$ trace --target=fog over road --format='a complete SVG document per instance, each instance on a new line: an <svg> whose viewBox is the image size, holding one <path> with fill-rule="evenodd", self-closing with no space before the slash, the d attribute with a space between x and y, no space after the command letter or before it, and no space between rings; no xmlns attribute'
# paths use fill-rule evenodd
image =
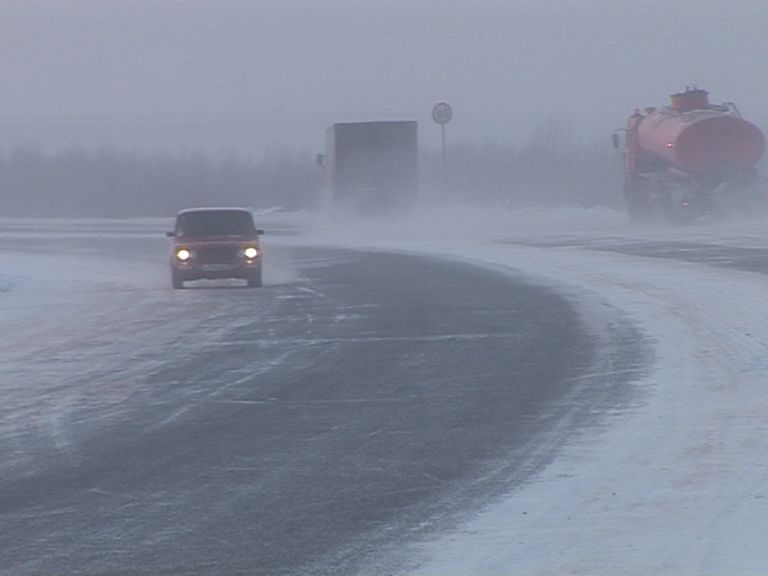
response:
<svg viewBox="0 0 768 576"><path fill-rule="evenodd" d="M631 376L643 367L645 349L634 330L617 316L606 344L563 298L534 282L457 262L402 254L295 247L273 249L266 255L267 286L253 291L228 281L192 283L182 292L169 289L161 239L127 229L115 236L101 230L50 239L47 232L5 237L4 249L19 254L30 267L76 258L56 283L33 287L41 330L21 344L5 346L6 433L0 443L5 463L0 481L0 574L354 573L407 567L409 560L398 553L402 545L446 528L518 485L550 461L572 432L632 398ZM21 290L25 281L5 277L8 295ZM117 251L126 254L125 266L103 265ZM269 268L292 268L291 274L269 280ZM608 387L595 373L619 374Z"/></svg>

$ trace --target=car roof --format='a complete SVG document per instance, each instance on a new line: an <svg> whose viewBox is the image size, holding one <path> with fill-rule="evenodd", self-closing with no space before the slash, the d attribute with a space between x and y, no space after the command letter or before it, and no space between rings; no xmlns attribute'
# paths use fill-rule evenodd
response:
<svg viewBox="0 0 768 576"><path fill-rule="evenodd" d="M250 209L239 207L198 207L194 208L190 208L182 210L178 212L179 215L184 214L190 213L205 212L240 212L251 213Z"/></svg>

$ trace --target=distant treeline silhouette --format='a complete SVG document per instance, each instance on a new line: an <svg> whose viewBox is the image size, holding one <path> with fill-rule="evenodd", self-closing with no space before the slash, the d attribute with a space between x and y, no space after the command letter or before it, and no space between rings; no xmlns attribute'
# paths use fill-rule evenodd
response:
<svg viewBox="0 0 768 576"><path fill-rule="evenodd" d="M203 153L138 155L110 150L97 151L69 150L51 154L32 147L16 147L0 157L0 216L71 217L112 217L167 216L184 207L210 205L235 205L262 208L279 206L289 210L319 208L326 176L322 167L317 166L311 153L289 153L267 154L258 162L233 156L216 158ZM449 143L447 170L443 169L441 151L422 151L420 166L423 196L433 201L468 201L485 205L512 207L537 206L622 206L621 185L621 159L606 141L592 144L576 143L567 129L556 121L543 124L524 144L487 144Z"/></svg>
<svg viewBox="0 0 768 576"><path fill-rule="evenodd" d="M468 200L487 206L501 206L509 208L571 206L587 207L602 206L623 208L621 158L614 151L603 147L602 143L594 145L567 145L555 147L541 146L534 142L521 145L503 144L489 144L481 148L473 145L459 144L452 146L449 151L446 175L442 177L442 160L435 154L422 159L423 172L430 175L425 180L435 182L445 181L444 189L447 196L458 201Z"/></svg>
<svg viewBox="0 0 768 576"><path fill-rule="evenodd" d="M51 217L110 217L167 216L184 207L208 205L233 205L253 207L268 207L281 206L287 209L310 208L317 203L324 176L309 153L304 157L287 153L265 156L260 163L249 162L234 155L222 158L214 158L203 153L185 154L162 153L143 156L111 150L96 151L70 150L49 154L33 147L16 147L0 157L0 216Z"/></svg>

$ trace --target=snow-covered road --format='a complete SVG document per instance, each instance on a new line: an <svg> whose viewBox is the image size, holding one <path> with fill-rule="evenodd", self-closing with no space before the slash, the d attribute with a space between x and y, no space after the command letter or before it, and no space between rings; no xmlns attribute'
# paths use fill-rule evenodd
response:
<svg viewBox="0 0 768 576"><path fill-rule="evenodd" d="M749 247L753 256L768 250L764 222L707 223L683 229L628 228L624 214L607 211L492 211L445 209L396 223L355 225L334 218L277 213L263 217L264 228L294 228L295 234L265 236L265 243L286 247L309 244L429 253L528 275L555 288L577 304L588 324L600 328L602 317L620 315L639 329L649 345L649 371L635 384L640 392L631 407L609 415L571 439L554 462L522 486L460 526L428 542L414 543L407 552L420 560L416 575L693 574L763 575L768 558L763 536L768 524L768 424L768 272L753 262L740 267L738 251ZM0 330L18 337L3 343L5 357L23 361L20 350L42 330L59 333L62 344L71 336L66 329L76 317L95 330L102 329L86 297L80 307L58 310L55 299L42 296L51 278L19 254L0 271L0 291L12 305L4 309ZM169 298L160 261L156 285L131 276L130 264L121 268L115 283L135 292L135 306L141 306L150 290L155 298ZM36 406L3 406L3 426ZM34 327L26 321L32 308L51 321ZM103 274L84 259L81 273ZM717 257L706 258L708 246L718 246ZM55 268L56 254L51 255L43 257ZM614 374L603 374L608 386ZM81 285L87 295L88 277ZM45 393L57 394L53 385Z"/></svg>
<svg viewBox="0 0 768 576"><path fill-rule="evenodd" d="M617 415L607 427L584 436L540 477L499 506L480 515L472 524L428 547L433 564L419 574L547 574L760 574L768 563L763 537L768 514L768 307L764 293L766 276L661 260L639 261L612 254L584 255L568 250L536 254L535 264L529 261L531 252L524 249L519 265L510 251L499 252L492 261L520 267L602 295L606 305L620 308L636 321L653 344L656 361L654 371L639 385L647 394L631 413Z"/></svg>
<svg viewBox="0 0 768 576"><path fill-rule="evenodd" d="M367 230L368 244L395 249L431 252L523 272L555 285L579 303L593 325L603 306L619 310L640 328L652 347L652 370L637 384L643 393L633 408L576 437L553 464L526 485L456 529L431 542L414 546L423 563L414 574L438 576L476 574L563 574L764 575L768 560L764 538L768 523L768 269L755 271L754 258L739 270L738 249L749 248L752 255L768 251L768 236L761 221L702 224L691 228L628 228L623 214L606 211L563 211L456 215L414 220L400 229ZM332 226L323 226L321 235L340 242L355 233L338 234ZM665 245L664 258L630 255L621 252L659 253L658 244ZM709 246L723 247L718 258L706 259ZM697 249L705 263L686 262Z"/></svg>

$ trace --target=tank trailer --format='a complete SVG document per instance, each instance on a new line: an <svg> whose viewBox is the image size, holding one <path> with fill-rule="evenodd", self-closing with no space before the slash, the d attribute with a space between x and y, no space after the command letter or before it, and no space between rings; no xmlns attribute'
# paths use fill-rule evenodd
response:
<svg viewBox="0 0 768 576"><path fill-rule="evenodd" d="M764 154L765 139L761 130L743 118L733 103L710 104L707 90L689 88L682 92L671 95L671 104L660 108L651 107L636 111L628 119L624 142L624 194L630 219L634 221L664 220L670 222L691 222L706 214L721 215L752 211L764 202L764 192L758 184L756 165ZM614 146L620 148L620 139L617 132L614 136Z"/></svg>

